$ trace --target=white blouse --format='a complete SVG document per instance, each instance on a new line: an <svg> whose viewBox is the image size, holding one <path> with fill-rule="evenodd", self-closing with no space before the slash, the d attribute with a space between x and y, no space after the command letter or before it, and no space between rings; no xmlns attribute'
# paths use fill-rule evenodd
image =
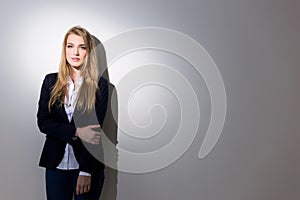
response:
<svg viewBox="0 0 300 200"><path fill-rule="evenodd" d="M71 122L76 103L76 100L79 89L82 83L82 77L80 77L74 85L72 80L69 76L68 81L68 91L66 97L65 95L65 100L64 107L68 117L69 122ZM74 152L72 146L67 143L65 149L64 157L60 163L57 167L57 169L67 170L78 169L79 165L74 154ZM91 176L91 174L84 172L80 171L79 175L90 176ZM76 89L74 88L76 83Z"/></svg>

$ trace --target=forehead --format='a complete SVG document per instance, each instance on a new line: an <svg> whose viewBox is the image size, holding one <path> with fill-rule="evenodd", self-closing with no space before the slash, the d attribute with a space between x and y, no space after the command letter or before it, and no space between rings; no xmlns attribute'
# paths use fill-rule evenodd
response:
<svg viewBox="0 0 300 200"><path fill-rule="evenodd" d="M78 44L85 44L83 38L83 37L73 34L70 34L67 39L67 43Z"/></svg>

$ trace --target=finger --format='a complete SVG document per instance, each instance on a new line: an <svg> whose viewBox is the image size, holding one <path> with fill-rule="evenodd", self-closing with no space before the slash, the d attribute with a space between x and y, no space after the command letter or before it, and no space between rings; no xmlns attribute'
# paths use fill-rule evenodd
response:
<svg viewBox="0 0 300 200"><path fill-rule="evenodd" d="M84 186L81 185L80 189L79 194L83 194L84 192Z"/></svg>
<svg viewBox="0 0 300 200"><path fill-rule="evenodd" d="M94 136L95 141L96 140L100 140L101 138L101 137L97 135L98 136Z"/></svg>
<svg viewBox="0 0 300 200"><path fill-rule="evenodd" d="M89 125L90 128L100 128L102 126L98 125Z"/></svg>
<svg viewBox="0 0 300 200"><path fill-rule="evenodd" d="M93 143L92 144L96 145L100 143L100 140L93 140Z"/></svg>
<svg viewBox="0 0 300 200"><path fill-rule="evenodd" d="M94 139L97 138L99 138L101 137L100 133L92 133L94 134L90 136Z"/></svg>
<svg viewBox="0 0 300 200"><path fill-rule="evenodd" d="M83 193L86 193L87 191L87 185L84 185L83 188Z"/></svg>
<svg viewBox="0 0 300 200"><path fill-rule="evenodd" d="M80 191L80 187L79 184L77 184L76 189L76 195L79 195Z"/></svg>
<svg viewBox="0 0 300 200"><path fill-rule="evenodd" d="M98 142L93 140L88 143L90 143L96 145L100 143Z"/></svg>
<svg viewBox="0 0 300 200"><path fill-rule="evenodd" d="M99 136L100 138L101 133L96 131L92 132L94 133L94 136Z"/></svg>
<svg viewBox="0 0 300 200"><path fill-rule="evenodd" d="M85 191L85 193L89 192L89 185L88 183L85 187L84 193Z"/></svg>
<svg viewBox="0 0 300 200"><path fill-rule="evenodd" d="M100 141L101 137L100 136L96 136L92 139L99 141Z"/></svg>

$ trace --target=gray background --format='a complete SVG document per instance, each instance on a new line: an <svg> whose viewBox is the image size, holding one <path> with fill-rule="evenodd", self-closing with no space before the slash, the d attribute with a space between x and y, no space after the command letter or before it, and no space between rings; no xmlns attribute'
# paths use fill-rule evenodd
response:
<svg viewBox="0 0 300 200"><path fill-rule="evenodd" d="M147 174L138 174L118 173L117 200L155 199L190 200L198 199L209 200L251 200L282 199L295 200L300 198L299 124L300 120L299 69L300 2L295 0L280 1L276 0L215 0L203 1L199 0L109 1L60 1L48 3L11 0L13 1L1 1L0 15L1 35L1 85L1 116L0 153L1 157L0 184L1 199L28 199L39 200L45 198L44 181L44 170L37 165L44 138L38 131L35 118L41 82L45 74L57 70L63 36L69 27L79 24L86 28L102 41L106 40L121 32L134 28L151 26L169 28L182 32L193 38L205 48L218 66L223 78L227 93L228 107L227 116L222 135L212 152L204 160L199 160L197 156L208 121L209 109L204 109L208 104L207 93L201 105L203 110L199 133L191 147L179 160L167 168ZM205 90L203 82L199 81L199 90ZM186 66L186 76L193 73ZM191 75L190 79L195 81Z"/></svg>

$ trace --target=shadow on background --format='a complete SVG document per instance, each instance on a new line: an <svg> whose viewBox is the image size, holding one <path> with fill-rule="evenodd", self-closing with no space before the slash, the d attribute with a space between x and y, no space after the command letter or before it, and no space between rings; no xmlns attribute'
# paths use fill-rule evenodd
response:
<svg viewBox="0 0 300 200"><path fill-rule="evenodd" d="M94 36L93 37L96 46L95 50L96 52L99 69L101 75L108 80L109 84L109 91L108 104L105 118L104 120L102 129L106 136L109 140L114 146L112 150L110 147L109 152L105 152L107 148L104 148L104 160L108 160L110 166L105 166L105 179L103 188L100 200L116 200L117 196L118 170L117 172L118 151L116 147L117 143L117 139L118 125L117 126L118 118L118 107L117 94L114 85L110 83L110 81L107 66L106 53L103 44L99 40L99 39ZM108 144L101 144L105 147ZM103 139L102 142L103 143Z"/></svg>

